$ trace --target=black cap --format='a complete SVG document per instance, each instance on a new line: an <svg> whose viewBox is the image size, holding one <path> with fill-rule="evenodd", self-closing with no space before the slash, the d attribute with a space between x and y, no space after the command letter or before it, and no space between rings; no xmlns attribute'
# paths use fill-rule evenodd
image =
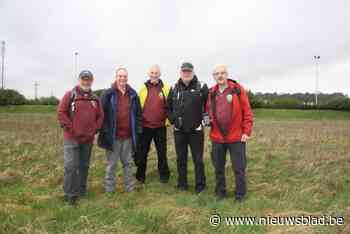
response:
<svg viewBox="0 0 350 234"><path fill-rule="evenodd" d="M181 65L181 70L184 71L191 71L192 72L194 68L192 64L188 62L186 62Z"/></svg>
<svg viewBox="0 0 350 234"><path fill-rule="evenodd" d="M84 71L81 71L79 75L79 79L93 79L93 75L90 71L86 70L82 70Z"/></svg>

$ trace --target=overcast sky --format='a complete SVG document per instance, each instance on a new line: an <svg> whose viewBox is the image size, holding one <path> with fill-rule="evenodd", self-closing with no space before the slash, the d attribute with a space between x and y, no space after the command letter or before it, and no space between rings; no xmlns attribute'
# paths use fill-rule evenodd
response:
<svg viewBox="0 0 350 234"><path fill-rule="evenodd" d="M213 82L211 74L213 66L218 63L228 63L231 77L242 83L244 87L253 91L274 92L315 92L315 68L314 55L321 55L319 88L321 92L342 92L350 94L350 4L349 0L261 0L221 1L217 0L175 1L140 1L132 0L116 1L62 0L58 1L36 0L0 0L0 40L6 40L6 88L16 89L32 99L34 92L34 80L39 82L39 96L46 96L52 93L59 97L77 82L74 72L74 51L79 51L79 69L90 69L96 77L94 89L109 87L113 79L116 67L121 64L129 68L129 79L132 86L139 88L146 78L147 68L152 64L161 64L163 79L172 84L178 79L179 67L182 62L191 61L199 78L212 86Z"/></svg>

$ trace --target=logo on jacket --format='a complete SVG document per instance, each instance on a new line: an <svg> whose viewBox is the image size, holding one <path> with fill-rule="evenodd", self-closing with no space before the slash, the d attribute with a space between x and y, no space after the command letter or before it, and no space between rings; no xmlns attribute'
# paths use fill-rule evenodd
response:
<svg viewBox="0 0 350 234"><path fill-rule="evenodd" d="M226 97L227 100L230 104L232 102L233 98L234 97L230 94L229 93Z"/></svg>

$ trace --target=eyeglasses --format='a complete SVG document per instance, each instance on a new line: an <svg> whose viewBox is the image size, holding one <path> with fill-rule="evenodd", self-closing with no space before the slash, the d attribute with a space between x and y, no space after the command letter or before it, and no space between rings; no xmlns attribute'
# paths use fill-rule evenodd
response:
<svg viewBox="0 0 350 234"><path fill-rule="evenodd" d="M221 75L225 75L228 73L226 72L214 72L213 75L216 76Z"/></svg>

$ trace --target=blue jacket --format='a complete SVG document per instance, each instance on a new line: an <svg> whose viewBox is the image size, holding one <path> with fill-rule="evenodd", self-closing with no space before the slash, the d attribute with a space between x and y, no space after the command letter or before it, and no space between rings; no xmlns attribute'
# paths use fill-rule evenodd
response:
<svg viewBox="0 0 350 234"><path fill-rule="evenodd" d="M116 103L117 103L117 90L113 87L106 90L101 97L101 101L104 113L104 120L98 138L98 145L102 148L109 150L112 150L113 142L116 137L117 125L116 118L116 114L118 110ZM134 151L136 151L138 142L138 135L142 133L142 112L140 104L139 98L136 91L129 86L127 90L130 100L130 114L131 132L132 140Z"/></svg>

